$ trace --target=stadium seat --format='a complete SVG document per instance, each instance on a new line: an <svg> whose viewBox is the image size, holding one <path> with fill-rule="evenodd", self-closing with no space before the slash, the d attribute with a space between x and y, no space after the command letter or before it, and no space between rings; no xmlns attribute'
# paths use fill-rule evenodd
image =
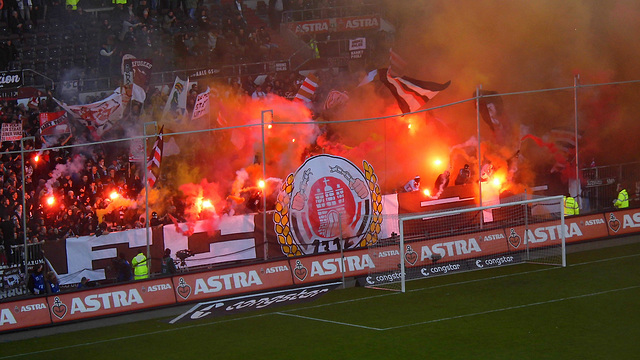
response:
<svg viewBox="0 0 640 360"><path fill-rule="evenodd" d="M35 67L34 70L42 74L45 74L47 70L47 64L46 60L42 60L38 59L35 63Z"/></svg>
<svg viewBox="0 0 640 360"><path fill-rule="evenodd" d="M51 59L59 60L62 54L62 51L60 46L50 45L49 48L48 54L48 58Z"/></svg>
<svg viewBox="0 0 640 360"><path fill-rule="evenodd" d="M31 33L25 33L23 36L23 40L24 46L32 48L34 48L38 45L36 35Z"/></svg>
<svg viewBox="0 0 640 360"><path fill-rule="evenodd" d="M22 59L25 60L35 60L36 56L36 52L34 48L27 47L23 50L22 55Z"/></svg>
<svg viewBox="0 0 640 360"><path fill-rule="evenodd" d="M43 32L40 32L36 34L36 39L38 47L39 46L48 46L49 44L49 36L48 34Z"/></svg>
<svg viewBox="0 0 640 360"><path fill-rule="evenodd" d="M49 55L48 52L48 48L45 46L38 46L36 49L36 60L44 60L48 59Z"/></svg>

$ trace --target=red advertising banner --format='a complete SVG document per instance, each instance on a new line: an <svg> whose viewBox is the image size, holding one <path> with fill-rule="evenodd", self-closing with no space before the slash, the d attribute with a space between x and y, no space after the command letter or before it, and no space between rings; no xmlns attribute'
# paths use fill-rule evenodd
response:
<svg viewBox="0 0 640 360"><path fill-rule="evenodd" d="M634 209L612 212L608 212L604 214L606 225L608 230L608 234L612 236L636 233L640 231L640 209Z"/></svg>
<svg viewBox="0 0 640 360"><path fill-rule="evenodd" d="M52 323L48 312L47 299L44 297L39 297L31 299L0 304L0 332L30 327L45 325Z"/></svg>
<svg viewBox="0 0 640 360"><path fill-rule="evenodd" d="M565 218L565 226L564 228L565 240L567 244L577 242L605 237L608 235L607 226L601 214L572 218ZM527 233L527 238L529 242L529 248L533 248L560 243L562 232L562 226L556 221L529 225ZM514 228L508 228L508 241L510 250L524 250L524 226L519 226Z"/></svg>
<svg viewBox="0 0 640 360"><path fill-rule="evenodd" d="M256 291L288 286L293 285L290 268L287 261L279 261L263 264L246 266L195 274L188 274L173 277L174 288L178 302L182 302L207 299L217 297L234 295Z"/></svg>
<svg viewBox="0 0 640 360"><path fill-rule="evenodd" d="M173 291L173 286L170 278L136 282L124 285L94 289L80 292L64 293L48 297L49 308L51 313L51 319L55 323L115 314L130 311L175 304L176 300Z"/></svg>
<svg viewBox="0 0 640 360"><path fill-rule="evenodd" d="M360 16L341 18L336 18L336 31L354 31L361 30L380 29L380 17L377 15L366 15L364 16Z"/></svg>
<svg viewBox="0 0 640 360"><path fill-rule="evenodd" d="M335 253L295 259L289 260L292 269L294 284L303 284L330 280L342 277L343 270L347 277L364 275L370 272L375 272L377 268L373 258L367 249L351 251L345 253L343 258L340 253ZM388 256L400 256L397 247L395 247L395 254L393 251L394 247L390 247L378 250L376 250L382 252L391 251Z"/></svg>
<svg viewBox="0 0 640 360"><path fill-rule="evenodd" d="M507 239L504 229L501 228L483 232L436 239L411 243L407 245L405 257L405 264L408 266L421 266L427 264L431 264L434 260L443 262L454 261L469 258L485 256L508 252Z"/></svg>

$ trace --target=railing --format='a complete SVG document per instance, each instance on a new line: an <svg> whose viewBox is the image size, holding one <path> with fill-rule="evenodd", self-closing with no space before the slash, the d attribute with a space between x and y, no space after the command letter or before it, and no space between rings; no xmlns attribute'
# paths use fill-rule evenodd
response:
<svg viewBox="0 0 640 360"><path fill-rule="evenodd" d="M281 64L286 64L286 70L291 70L291 58L290 59L276 60L265 62L251 63L228 65L217 68L199 68L152 73L150 83L151 86L167 84L171 84L175 81L176 76L185 79L190 76L203 72L209 77L231 77L266 74L280 71ZM94 92L111 90L121 83L120 77L103 77L92 79L81 79L79 83L79 92ZM300 56L296 53L290 57L297 57Z"/></svg>
<svg viewBox="0 0 640 360"><path fill-rule="evenodd" d="M318 19L323 19L341 17L366 15L379 13L379 9L376 5L369 4L361 5L327 8L321 8L297 10L289 10L282 13L282 23L285 23Z"/></svg>

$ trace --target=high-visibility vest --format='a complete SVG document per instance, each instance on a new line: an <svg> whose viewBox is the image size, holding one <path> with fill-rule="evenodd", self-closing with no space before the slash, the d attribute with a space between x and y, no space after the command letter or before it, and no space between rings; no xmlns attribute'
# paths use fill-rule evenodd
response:
<svg viewBox="0 0 640 360"><path fill-rule="evenodd" d="M80 0L66 0L65 4L67 5L65 6L72 6L72 10L77 10L77 5L79 1Z"/></svg>
<svg viewBox="0 0 640 360"><path fill-rule="evenodd" d="M134 269L134 280L145 279L149 277L149 274L146 256L141 252L135 256L132 260L132 265Z"/></svg>
<svg viewBox="0 0 640 360"><path fill-rule="evenodd" d="M578 215L579 213L579 206L576 200L572 197L566 197L565 195L564 200L564 212L565 216L574 215Z"/></svg>
<svg viewBox="0 0 640 360"><path fill-rule="evenodd" d="M626 208L630 207L629 206L629 197L627 192L626 189L622 189L619 193L617 198L614 203L614 206L619 209Z"/></svg>
<svg viewBox="0 0 640 360"><path fill-rule="evenodd" d="M318 45L316 40L315 39L311 39L309 44L314 53L314 58L316 59L320 58L320 55Z"/></svg>

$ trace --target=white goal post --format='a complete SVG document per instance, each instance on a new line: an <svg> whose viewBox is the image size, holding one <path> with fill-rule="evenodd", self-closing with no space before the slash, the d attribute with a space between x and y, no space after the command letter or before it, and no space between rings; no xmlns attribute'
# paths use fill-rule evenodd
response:
<svg viewBox="0 0 640 360"><path fill-rule="evenodd" d="M381 239L369 248L369 253L376 263L376 268L371 270L365 282L368 287L405 292L406 281L454 273L522 263L533 263L566 267L566 253L563 196L539 197L524 199L525 195L518 195L510 198L502 199L500 204L425 213L400 215L398 219L399 234L388 239Z"/></svg>

